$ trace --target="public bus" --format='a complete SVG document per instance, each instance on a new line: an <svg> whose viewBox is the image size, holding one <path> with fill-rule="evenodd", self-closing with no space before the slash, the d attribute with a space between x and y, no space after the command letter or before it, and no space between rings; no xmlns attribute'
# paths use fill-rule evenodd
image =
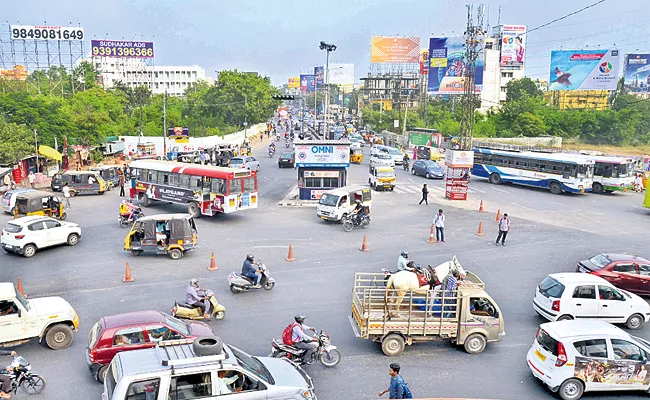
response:
<svg viewBox="0 0 650 400"><path fill-rule="evenodd" d="M143 205L148 206L154 201L162 201L186 206L188 213L194 217L202 215L212 216L218 213L231 213L235 211L258 208L258 184L256 172L245 169L219 167L207 165L199 165L168 161L150 160L137 160L130 163L131 175L130 197L139 200Z"/></svg>
<svg viewBox="0 0 650 400"><path fill-rule="evenodd" d="M472 175L478 177L487 178L492 184L511 183L548 189L555 194L559 194L563 192L574 193L582 193L592 191L594 160L581 156L562 153L548 153L504 151L484 148L475 148Z"/></svg>
<svg viewBox="0 0 650 400"><path fill-rule="evenodd" d="M592 159L595 161L594 170L594 174L592 190L595 193L601 193L605 192L610 193L614 191L624 191L633 189L635 163L632 157L611 157L583 155L581 156L586 159Z"/></svg>

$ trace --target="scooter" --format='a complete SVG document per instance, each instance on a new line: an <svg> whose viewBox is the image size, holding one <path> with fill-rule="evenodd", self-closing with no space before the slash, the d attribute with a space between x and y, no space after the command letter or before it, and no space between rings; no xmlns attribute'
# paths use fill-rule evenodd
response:
<svg viewBox="0 0 650 400"><path fill-rule="evenodd" d="M269 147L268 154L269 152L269 157L271 157L272 158L275 154L275 148L271 147L270 149Z"/></svg>
<svg viewBox="0 0 650 400"><path fill-rule="evenodd" d="M271 290L275 284L275 279L271 277L267 267L258 258L257 268L262 271L260 280L259 281L259 287L255 287L252 280L246 276L239 274L235 272L231 272L228 277L229 286L232 293L237 294L244 291L259 289Z"/></svg>
<svg viewBox="0 0 650 400"><path fill-rule="evenodd" d="M171 314L175 317L180 318L194 320L202 320L204 319L202 314L200 308L195 308L186 304L185 302L176 301L171 310ZM210 316L217 320L222 320L225 316L226 309L223 305L219 304L212 290L205 290L203 294L209 301L211 305L211 311Z"/></svg>
<svg viewBox="0 0 650 400"><path fill-rule="evenodd" d="M334 367L340 362L341 358L340 352L337 347L331 344L329 336L322 330L315 336L318 340L318 347L312 355L312 360L304 360L305 349L300 349L290 345L286 345L281 339L273 339L271 353L268 357L279 358L286 358L300 365L311 364L318 360L324 367Z"/></svg>
<svg viewBox="0 0 650 400"><path fill-rule="evenodd" d="M31 364L22 356L15 355L9 367L9 371L5 373L11 377L11 385L9 391L9 393L17 394L18 388L22 388L27 393L31 395L39 394L43 392L46 386L46 382L44 378L37 374L31 372Z"/></svg>
<svg viewBox="0 0 650 400"><path fill-rule="evenodd" d="M118 222L122 228L129 226L138 219L145 216L142 211L141 207L137 206L130 202L123 203L126 207L126 212L121 208L118 218Z"/></svg>
<svg viewBox="0 0 650 400"><path fill-rule="evenodd" d="M290 147L290 142L287 138L287 140L285 140L285 147L288 148Z"/></svg>

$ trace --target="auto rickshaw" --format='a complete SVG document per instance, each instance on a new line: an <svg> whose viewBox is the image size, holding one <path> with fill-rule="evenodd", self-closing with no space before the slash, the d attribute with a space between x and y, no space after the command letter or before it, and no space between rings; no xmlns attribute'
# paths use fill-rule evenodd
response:
<svg viewBox="0 0 650 400"><path fill-rule="evenodd" d="M438 148L430 146L416 146L415 149L416 160L427 160L438 161L442 160L442 155L438 149Z"/></svg>
<svg viewBox="0 0 650 400"><path fill-rule="evenodd" d="M16 201L14 209L14 218L18 218L26 216L47 216L61 220L65 220L67 217L63 204L62 199L53 193L40 191L23 192L16 196Z"/></svg>
<svg viewBox="0 0 650 400"><path fill-rule="evenodd" d="M61 191L65 183L67 182L70 188L71 196L75 196L78 194L103 194L108 190L108 186L106 182L102 177L99 171L66 171L62 173L58 173L52 178L51 187L52 191Z"/></svg>
<svg viewBox="0 0 650 400"><path fill-rule="evenodd" d="M108 190L119 185L120 178L119 171L121 166L115 165L106 165L102 166L93 167L89 170L98 172L105 182L106 182Z"/></svg>
<svg viewBox="0 0 650 400"><path fill-rule="evenodd" d="M197 229L193 218L188 214L158 214L160 215L147 216L137 219L133 224L124 241L124 250L129 251L137 256L145 252L156 254L168 255L171 259L176 260L180 259L186 252L196 248L197 244Z"/></svg>
<svg viewBox="0 0 650 400"><path fill-rule="evenodd" d="M361 149L351 149L350 152L350 162L352 163L359 164L362 162L363 158L363 150Z"/></svg>
<svg viewBox="0 0 650 400"><path fill-rule="evenodd" d="M240 146L239 152L239 156L243 156L244 155L248 156L252 156L252 150L250 146Z"/></svg>

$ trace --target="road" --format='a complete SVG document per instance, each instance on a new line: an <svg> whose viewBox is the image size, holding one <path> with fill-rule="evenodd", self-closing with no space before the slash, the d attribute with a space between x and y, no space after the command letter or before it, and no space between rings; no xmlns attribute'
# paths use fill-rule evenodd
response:
<svg viewBox="0 0 650 400"><path fill-rule="evenodd" d="M400 362L403 375L417 397L474 397L496 399L550 399L550 392L530 374L524 360L539 324L545 322L532 310L531 299L535 286L550 272L573 271L577 261L602 251L622 251L649 255L646 236L649 214L640 208L641 196L630 193L602 196L556 196L536 190L472 181L471 200L464 204L453 204L440 198L440 189L432 189L429 206L417 206L422 179L398 170L398 188L392 193L373 193L373 220L369 229L345 233L340 226L318 220L314 208L283 208L276 205L295 185L296 169L277 169L277 156L271 160L263 147L254 152L261 161L259 210L197 219L200 248L178 261L159 256L132 257L121 249L126 230L117 226L118 192L75 198L68 219L80 224L84 234L76 248L61 247L41 252L31 259L0 253L0 279L15 282L20 276L28 296L60 295L72 303L81 317L80 329L71 348L53 352L34 342L17 348L48 381L49 386L42 395L32 397L53 400L99 399L103 388L91 378L83 358L89 329L101 316L143 309L169 310L175 300L183 298L188 279L198 277L202 286L213 289L227 309L227 319L210 324L223 339L255 355L268 355L272 337L278 337L295 314L302 312L309 316L306 323L327 330L344 357L340 365L330 370L316 364L307 368L314 380L319 399L370 399L388 385L387 367L390 362ZM386 358L376 344L356 338L349 325L351 286L354 272L376 272L382 267L392 267L403 248L418 262L437 265L457 255L465 268L478 274L503 312L507 335L502 343L489 344L485 352L473 357L448 342L418 344L408 347L399 358ZM230 271L239 270L246 254L250 252L263 259L278 283L272 291L230 294L226 278ZM433 213L441 206L447 215L447 243L434 245L426 242ZM497 208L512 215L512 230L505 247L492 244L497 230L493 212ZM350 183L366 183L367 164L350 167ZM589 399L641 399L639 394L584 396ZM184 210L176 206L158 205L145 210L148 214ZM122 283L126 261L130 266L136 282ZM293 244L296 262L284 262L289 244ZM479 214L473 205L482 199L490 212ZM220 271L207 271L212 250ZM366 233L370 252L363 253L358 250ZM635 333L650 340L650 324ZM483 222L486 236L475 235L479 220ZM429 181L433 188L442 187L442 181ZM1 215L1 224L11 218Z"/></svg>

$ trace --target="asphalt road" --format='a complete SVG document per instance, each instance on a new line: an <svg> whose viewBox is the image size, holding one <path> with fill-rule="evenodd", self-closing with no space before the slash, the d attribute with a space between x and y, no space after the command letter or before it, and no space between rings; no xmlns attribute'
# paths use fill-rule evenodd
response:
<svg viewBox="0 0 650 400"><path fill-rule="evenodd" d="M573 271L577 261L602 251L624 251L649 256L646 238L650 215L640 208L641 196L630 193L602 196L554 196L549 193L506 185L497 187L473 180L471 198L466 204L456 204L440 199L439 189L432 190L429 206L418 206L419 189L425 180L398 170L398 189L394 192L373 194L373 220L369 229L345 233L340 226L318 220L313 208L281 208L276 205L296 183L296 170L277 168L277 156L270 160L264 148L256 152L261 161L259 210L197 219L200 247L177 262L161 256L134 257L121 249L126 231L116 223L119 200L116 190L101 196L74 197L68 219L82 225L82 239L75 248L61 247L40 252L32 259L0 253L0 279L14 282L21 277L26 293L32 297L62 295L75 307L81 318L80 330L69 350L51 351L34 342L17 348L50 384L42 395L32 397L53 400L99 399L103 387L92 379L85 363L84 354L89 329L101 316L143 309L169 310L175 299L182 299L188 279L198 277L204 287L212 288L227 310L226 320L210 322L216 333L227 341L255 355L268 355L272 337L278 337L297 312L307 313L307 323L328 331L344 358L334 370L315 365L308 367L320 399L370 399L388 385L387 367L390 362L400 362L404 377L417 397L451 397L534 400L551 398L550 392L533 377L526 366L525 355L542 320L532 309L531 300L535 286L550 272ZM395 359L385 357L377 344L355 338L348 321L353 273L374 272L383 267L393 267L401 249L407 249L417 262L437 265L456 255L465 268L478 274L502 310L507 330L504 342L489 345L483 354L471 356L448 342L415 344ZM230 294L226 279L228 272L239 269L248 251L264 261L278 282L272 291ZM482 198L490 211L497 208L512 215L512 230L505 247L492 244L497 230L493 212L478 214L473 205ZM441 205L447 215L446 244L426 244L433 214ZM350 184L367 182L367 164L350 168ZM642 394L585 395L585 399L637 399ZM155 205L145 213L183 211L177 206ZM122 284L125 262L129 262L136 282ZM216 272L207 271L212 250L220 270ZM297 261L292 263L284 261L291 242ZM364 234L368 235L369 253L358 251ZM483 222L486 236L475 236L479 220ZM650 325L635 333L650 340ZM442 181L430 181L432 187L441 187ZM10 219L2 215L0 223Z"/></svg>

